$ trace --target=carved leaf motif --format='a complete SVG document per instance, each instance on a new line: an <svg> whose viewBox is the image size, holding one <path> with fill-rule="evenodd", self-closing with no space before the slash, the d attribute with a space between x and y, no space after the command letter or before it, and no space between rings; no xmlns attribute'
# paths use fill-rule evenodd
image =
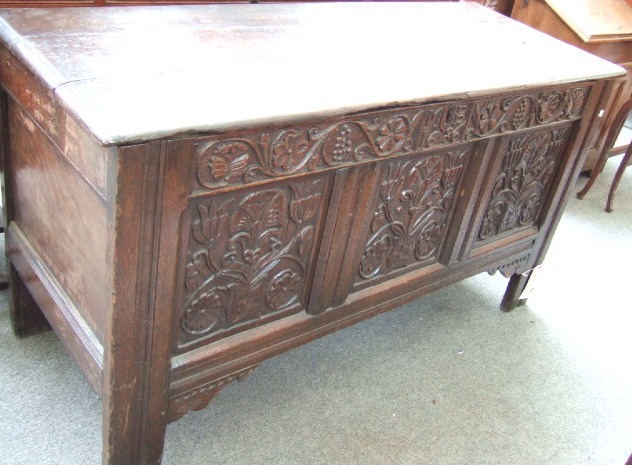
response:
<svg viewBox="0 0 632 465"><path fill-rule="evenodd" d="M231 234L241 231L251 231L256 227L265 228L282 227L285 221L283 216L286 200L284 194L278 191L271 190L256 193L251 195L247 200L241 204L233 218L231 225Z"/></svg>
<svg viewBox="0 0 632 465"><path fill-rule="evenodd" d="M199 287L207 275L209 271L213 271L211 266L207 250L201 250L196 252L186 266L185 277L185 284L187 289L194 290Z"/></svg>

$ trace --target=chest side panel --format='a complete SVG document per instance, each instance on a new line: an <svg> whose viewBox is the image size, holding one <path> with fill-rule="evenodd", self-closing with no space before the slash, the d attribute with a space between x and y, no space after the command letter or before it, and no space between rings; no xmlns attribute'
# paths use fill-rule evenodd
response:
<svg viewBox="0 0 632 465"><path fill-rule="evenodd" d="M102 343L109 306L108 237L108 219L106 202L73 167L37 124L19 105L10 100L9 105L10 172L5 175L10 176L12 212L12 220L25 236L33 250L38 254L73 302L82 317Z"/></svg>

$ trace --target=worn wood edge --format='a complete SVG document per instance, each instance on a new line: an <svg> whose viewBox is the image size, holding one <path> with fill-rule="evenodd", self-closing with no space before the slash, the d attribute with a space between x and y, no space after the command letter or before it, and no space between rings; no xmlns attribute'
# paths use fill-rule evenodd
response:
<svg viewBox="0 0 632 465"><path fill-rule="evenodd" d="M0 17L0 38L4 40L7 45L10 46L17 42L20 37L18 33L10 26L4 18Z"/></svg>
<svg viewBox="0 0 632 465"><path fill-rule="evenodd" d="M109 159L115 154L117 148L101 146L94 138L82 125L80 120L60 105L56 96L31 70L22 63L9 47L0 43L0 55L6 55L13 68L24 74L31 83L30 89L37 89L29 94L32 101L21 93L22 87L17 85L10 79L4 79L2 86L15 104L27 115L58 151L63 158L95 193L104 200L107 200L108 188L107 164ZM82 168L79 154L83 149L80 144L76 143L74 139L81 139L90 144L90 151L101 151L98 155L103 158L100 172L98 164L87 164ZM31 111L34 103L49 110L43 114ZM0 68L0 75L4 74ZM41 113L41 108L36 109Z"/></svg>
<svg viewBox="0 0 632 465"><path fill-rule="evenodd" d="M27 67L37 78L41 82L53 90L64 83L69 82L54 67L37 52L31 49L26 42L4 19L0 18L0 38L4 39L10 51L19 59L21 63L28 63Z"/></svg>
<svg viewBox="0 0 632 465"><path fill-rule="evenodd" d="M340 107L334 109L316 110L298 114L261 117L188 127L161 129L150 132L144 132L121 134L113 134L104 127L97 127L78 117L84 106L81 100L72 90L73 81L54 89L63 108L78 119L86 130L103 146L138 144L158 139L175 139L210 136L230 132L273 127L283 124L299 125L308 121L344 118L361 114L387 110L395 108L399 109L441 103L457 102L474 98L483 98L501 93L512 94L523 91L529 91L561 86L567 87L591 83L596 80L626 75L624 68L598 57L594 57L611 68L611 72L562 80L546 80L528 85L507 86L499 89L488 89L415 98L397 101L373 102L361 105Z"/></svg>
<svg viewBox="0 0 632 465"><path fill-rule="evenodd" d="M532 249L532 243L527 242L490 254L473 262L464 262L449 268L436 264L430 269L422 269L400 278L399 283L376 290L368 288L351 295L344 304L317 316L311 316L304 312L266 326L222 340L217 343L172 358L172 379L170 393L169 420L173 421L179 418L187 411L203 409L219 392L214 393L202 406L195 396L198 391L218 383L227 377L257 365L269 358L351 325L401 306L437 290L477 274L515 266L519 261L521 266L530 266L537 252ZM373 299L379 294L380 304L366 308L366 299Z"/></svg>
<svg viewBox="0 0 632 465"><path fill-rule="evenodd" d="M15 223L11 223L7 232L7 254L12 264L18 271L28 289L65 347L84 373L95 392L101 395L103 362L103 347L94 333L83 319L75 306L51 272L43 263L41 258Z"/></svg>
<svg viewBox="0 0 632 465"><path fill-rule="evenodd" d="M162 129L153 131L135 132L117 134L104 127L98 127L87 121L81 120L83 126L104 146L135 144L157 139L197 137L254 128L262 128L280 123L298 124L308 121L344 117L376 111L387 110L393 108L411 107L451 101L457 101L506 93L534 90L557 86L571 86L624 75L626 71L617 65L594 55L595 60L601 61L605 68L610 68L598 74L583 75L565 79L547 79L524 85L507 85L503 87L482 89L434 95L390 101L377 101L356 105L316 110L298 114L266 116L185 127ZM70 114L77 116L82 112L83 102L72 88L77 81L71 81L54 88L63 106Z"/></svg>

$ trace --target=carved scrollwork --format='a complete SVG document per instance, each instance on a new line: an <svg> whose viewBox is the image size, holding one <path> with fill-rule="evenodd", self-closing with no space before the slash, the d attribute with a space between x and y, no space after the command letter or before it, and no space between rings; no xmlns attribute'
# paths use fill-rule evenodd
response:
<svg viewBox="0 0 632 465"><path fill-rule="evenodd" d="M549 190L556 167L560 159L562 150L568 138L569 128L564 128L534 133L510 139L503 157L503 161L495 180L490 200L478 234L478 239L482 241L486 240L510 230L536 224L546 196Z"/></svg>
<svg viewBox="0 0 632 465"><path fill-rule="evenodd" d="M191 227L188 258L185 271L185 295L181 321L181 343L185 344L193 340L228 329L240 324L258 320L266 315L300 306L306 277L308 258L314 246L316 225L321 212L324 183L321 179L293 183L287 187L266 189L236 196L230 195L210 200L199 199L192 208L195 214Z"/></svg>
<svg viewBox="0 0 632 465"><path fill-rule="evenodd" d="M509 278L515 274L520 274L525 272L529 270L529 266L531 255L527 253L527 255L520 257L502 265L488 271L490 275L495 274L498 270L505 278Z"/></svg>
<svg viewBox="0 0 632 465"><path fill-rule="evenodd" d="M418 262L422 262L435 256L443 240L448 214L453 201L456 187L461 175L469 149L462 149L434 155L421 159L393 162L388 165L388 173L381 184L379 201L374 212L370 227L370 232L359 267L358 274L361 279L369 279Z"/></svg>
<svg viewBox="0 0 632 465"><path fill-rule="evenodd" d="M484 98L465 103L457 101L439 104L421 105L397 111L385 110L312 126L304 126L242 134L227 138L213 138L197 146L196 183L194 189L213 190L229 185L245 184L256 181L325 169L372 159L419 154L437 147L444 147L498 134L526 129L559 121L581 118L590 87L584 86L552 91L518 94L508 97Z"/></svg>
<svg viewBox="0 0 632 465"><path fill-rule="evenodd" d="M169 420L174 421L180 418L189 412L203 409L229 384L234 381L242 381L249 377L252 372L258 365L255 365L224 377L216 381L199 387L174 398L172 401L172 408L170 411Z"/></svg>
<svg viewBox="0 0 632 465"><path fill-rule="evenodd" d="M559 121L576 119L581 116L587 97L587 90L583 88L575 88L562 91L551 91L533 95L506 98L502 100L489 100L474 103L474 107L466 133L466 138L470 140L481 137L524 129Z"/></svg>

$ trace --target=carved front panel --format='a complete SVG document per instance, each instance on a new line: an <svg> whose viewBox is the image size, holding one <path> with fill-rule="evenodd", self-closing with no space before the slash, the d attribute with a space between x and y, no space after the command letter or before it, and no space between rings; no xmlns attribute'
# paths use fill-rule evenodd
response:
<svg viewBox="0 0 632 465"><path fill-rule="evenodd" d="M477 242L486 242L525 228L539 225L541 213L563 155L571 130L569 126L553 129L549 129L509 138L503 147L502 162L493 181L493 190L485 208L485 212L476 237Z"/></svg>
<svg viewBox="0 0 632 465"><path fill-rule="evenodd" d="M241 133L205 141L197 147L194 192L202 193L226 187L355 164L390 157L398 157L431 152L439 148L561 121L577 120L581 117L589 92L589 86L567 88L560 90L534 91L500 97L489 97L466 101L455 101L438 104L413 106L402 109L367 113L317 124Z"/></svg>
<svg viewBox="0 0 632 465"><path fill-rule="evenodd" d="M454 205L454 197L468 158L472 148L468 146L434 154L420 158L392 161L382 167L383 175L376 204L373 211L368 234L357 272L356 282L361 283L416 264L421 266L425 263L434 262L446 235L449 215Z"/></svg>
<svg viewBox="0 0 632 465"><path fill-rule="evenodd" d="M311 271L311 259L317 240L326 193L326 179L310 177L256 190L241 191L193 200L189 206L192 214L185 273L184 296L180 324L180 347L200 339L223 335L252 327L258 323L300 311L305 307L306 294Z"/></svg>

